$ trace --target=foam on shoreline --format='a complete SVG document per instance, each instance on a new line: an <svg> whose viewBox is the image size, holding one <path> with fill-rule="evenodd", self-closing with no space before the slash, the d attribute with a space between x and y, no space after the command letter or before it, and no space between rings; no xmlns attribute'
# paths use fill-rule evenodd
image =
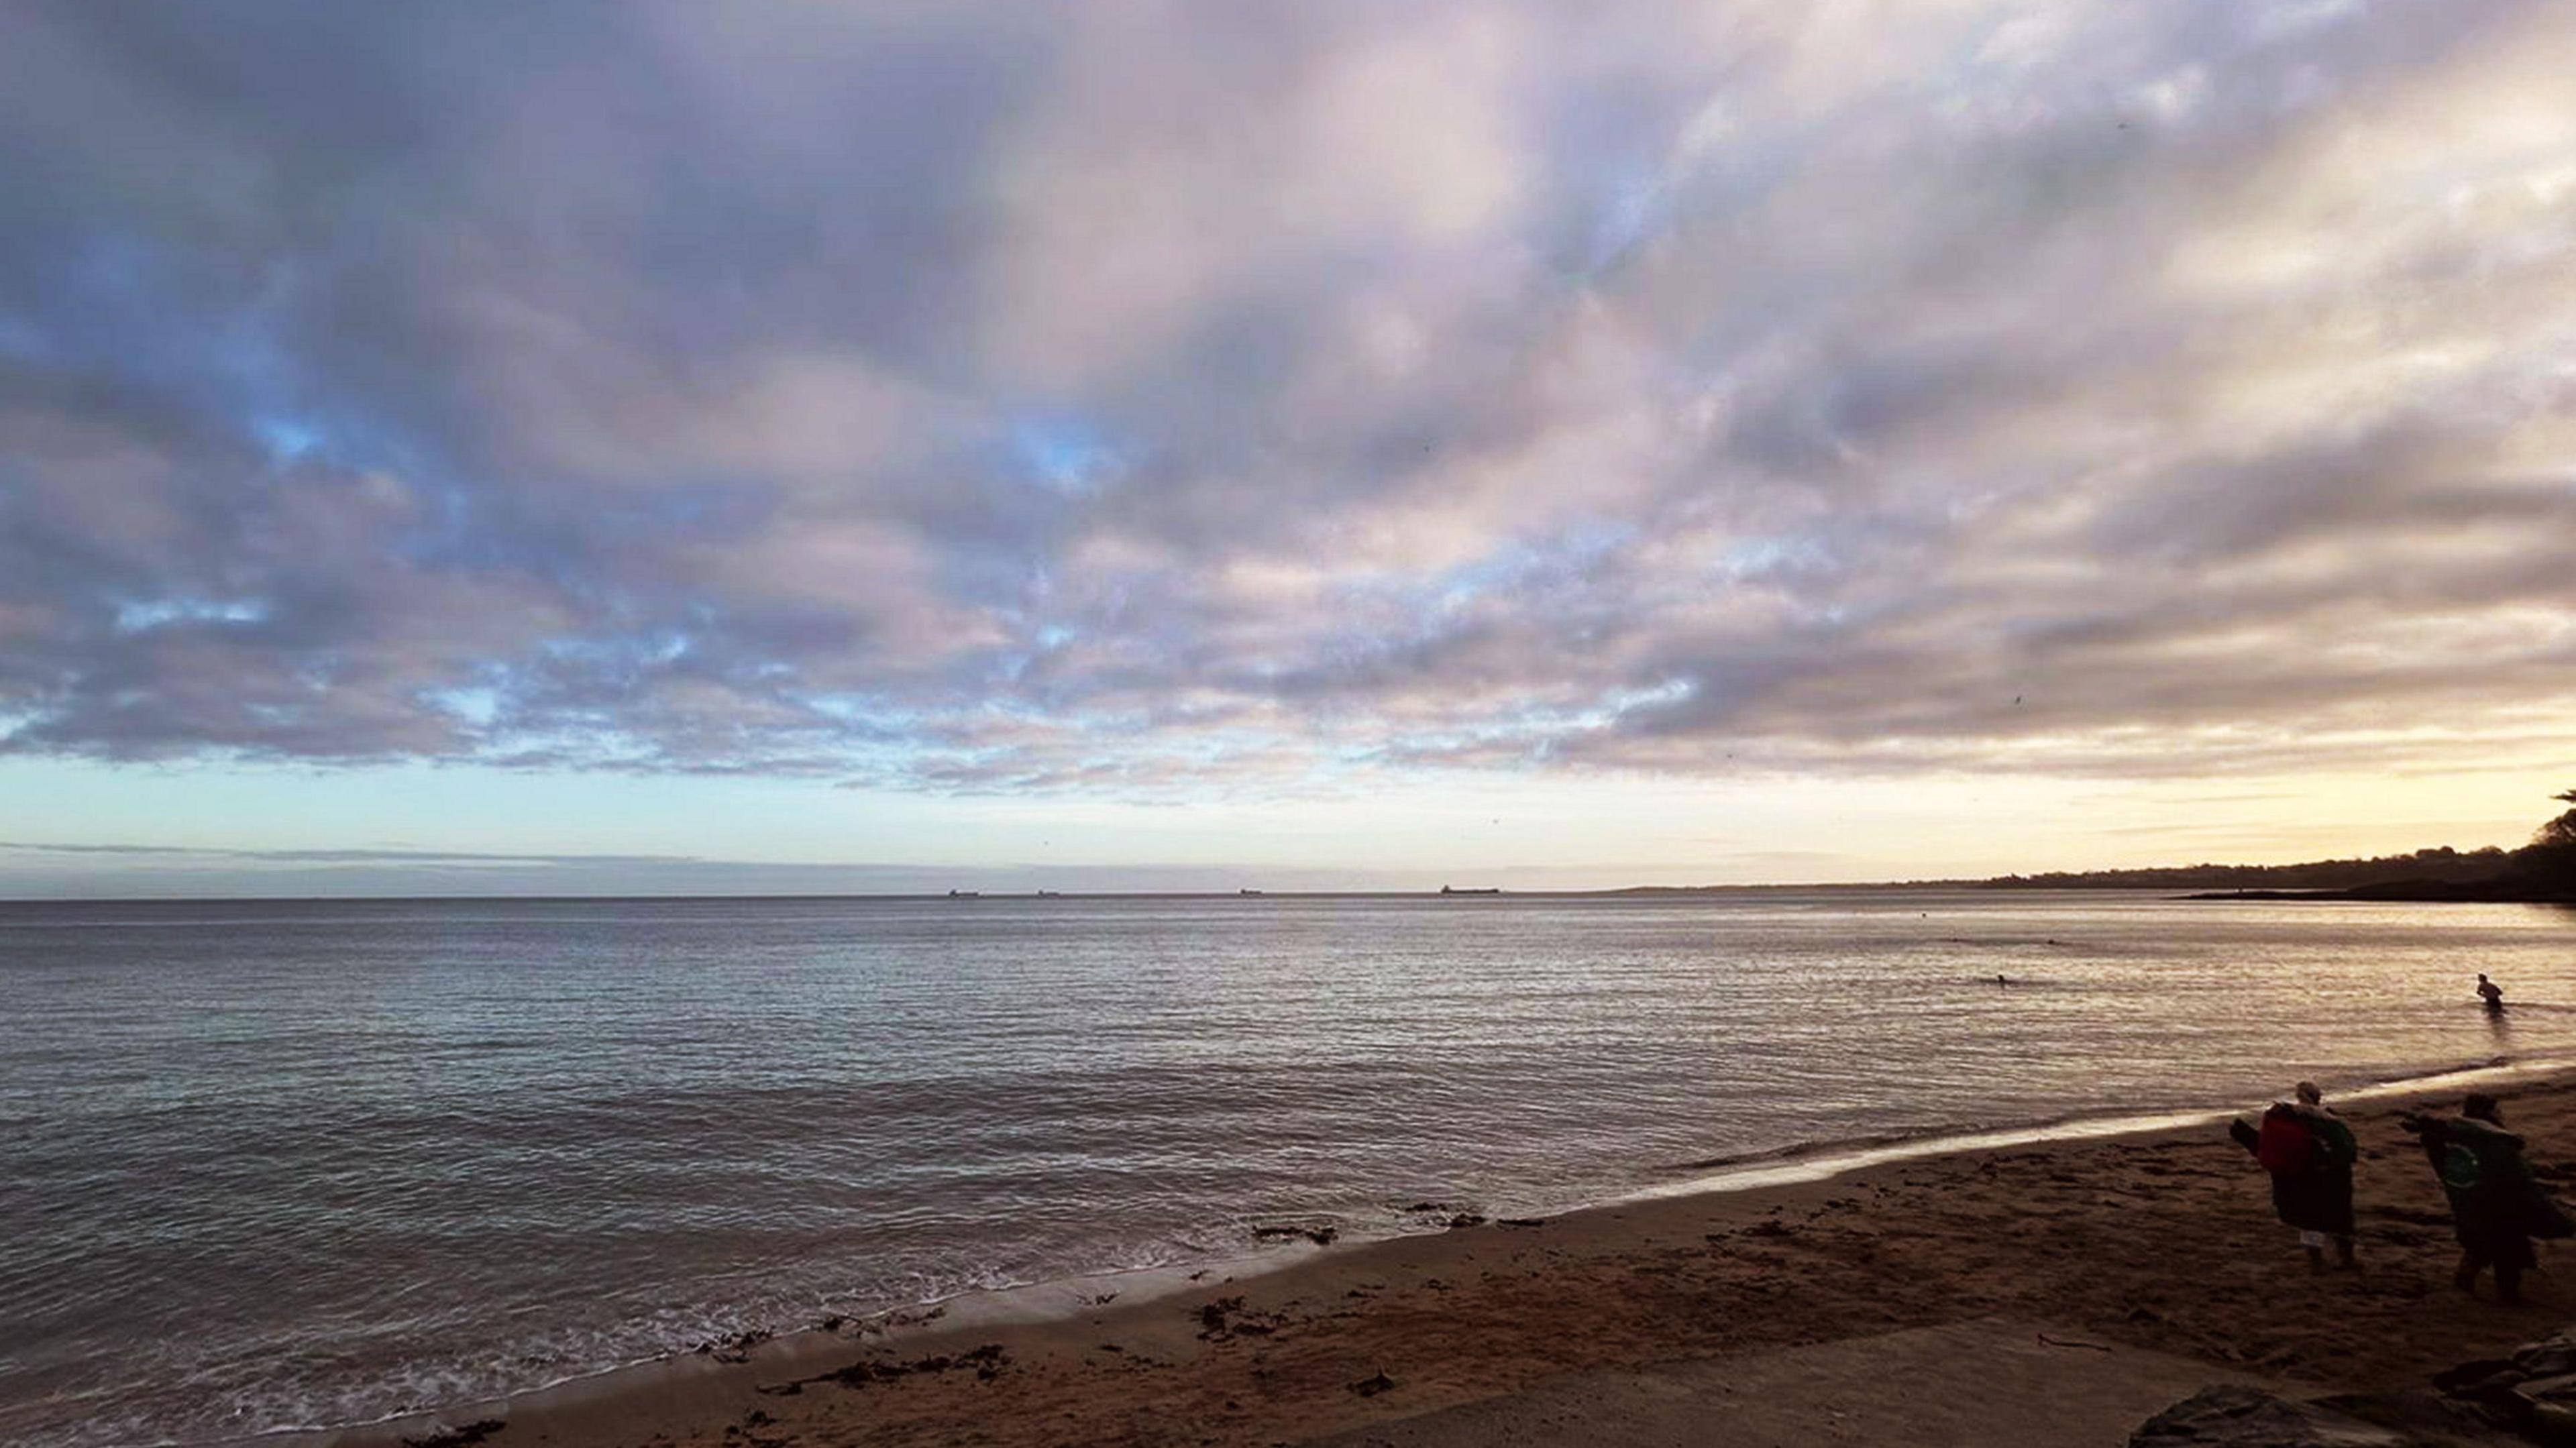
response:
<svg viewBox="0 0 2576 1448"><path fill-rule="evenodd" d="M1885 1136L1837 1143L1800 1143L1772 1151L1689 1163L1675 1169L1694 1174L1618 1195L1613 1202L1630 1202L1821 1181L1853 1170L1926 1157L2165 1131L2221 1123L2245 1106L2149 1113L2075 1114L2007 1127ZM2327 1091L2333 1100L2366 1102L2436 1090L2456 1090L2552 1077L2576 1068L2576 1060L2553 1058L2525 1062L2502 1058L2483 1063L2455 1065L2424 1073L2336 1086Z"/></svg>

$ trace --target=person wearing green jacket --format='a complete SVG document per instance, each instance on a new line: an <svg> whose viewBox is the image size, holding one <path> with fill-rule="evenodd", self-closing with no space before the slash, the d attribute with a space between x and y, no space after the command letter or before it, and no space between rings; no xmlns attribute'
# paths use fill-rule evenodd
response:
<svg viewBox="0 0 2576 1448"><path fill-rule="evenodd" d="M2485 1092L2468 1095L2460 1116L2444 1119L2409 1116L2402 1123L2417 1135L2452 1207L2456 1237L2464 1250L2454 1281L2462 1291L2474 1292L2477 1276L2492 1266L2499 1301L2518 1302L2521 1274L2537 1263L2531 1238L2567 1236L2575 1228L2541 1189L2525 1159L2523 1138L2504 1129L2499 1101Z"/></svg>

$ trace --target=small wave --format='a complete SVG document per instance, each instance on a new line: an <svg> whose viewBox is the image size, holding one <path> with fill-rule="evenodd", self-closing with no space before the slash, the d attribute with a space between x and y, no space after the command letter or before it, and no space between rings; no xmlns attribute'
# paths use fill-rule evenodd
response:
<svg viewBox="0 0 2576 1448"><path fill-rule="evenodd" d="M2245 1103L2177 1108L2160 1113L2075 1113L1988 1126L1934 1128L1811 1141L1667 1166L1663 1172L1686 1177L1617 1196L1597 1205L1675 1196L1745 1190L1822 1179L1867 1166L1937 1155L2171 1129L2218 1121L2244 1108ZM2576 1058L2523 1059L2500 1056L2425 1068L2401 1075L2330 1084L2329 1095L2342 1100L2371 1100L2576 1070Z"/></svg>
<svg viewBox="0 0 2576 1448"><path fill-rule="evenodd" d="M1954 1135L1974 1128L1965 1123L1943 1126L1802 1141L1776 1147L1750 1150L1667 1164L1653 1169L1661 1173L1702 1172L1751 1165L1801 1160L1822 1154L1865 1150L1893 1146L1930 1137Z"/></svg>
<svg viewBox="0 0 2576 1448"><path fill-rule="evenodd" d="M2079 954L2086 957L2121 957L2166 955L2174 953L2168 949L2136 942L2111 942L2052 937L2019 937L2015 936L1969 937L1950 936L1918 941L1917 948L1963 947L2042 954Z"/></svg>
<svg viewBox="0 0 2576 1448"><path fill-rule="evenodd" d="M346 1390L302 1398L269 1382L257 1391L256 1406L266 1421L257 1428L176 1436L141 1437L139 1416L132 1436L99 1437L95 1420L71 1436L41 1441L30 1448L233 1448L469 1415L506 1416L510 1406L577 1384L653 1370L711 1350L843 1331L856 1326L896 1332L1003 1316L1020 1320L1075 1316L1104 1302L1099 1285L1116 1283L1109 1296L1136 1301L1189 1288L1192 1271L1251 1275L1315 1250L1302 1243L1262 1245L1228 1257L1199 1244L1145 1242L1111 1255L1112 1265L1024 1275L986 1266L949 1273L908 1272L872 1285L853 1297L802 1308L681 1312L619 1332L592 1332L554 1340L542 1357L528 1355L523 1342L496 1361L440 1367L412 1364L378 1375L363 1386L365 1394L392 1407L356 1410ZM521 1375L544 1362L561 1370L537 1376Z"/></svg>

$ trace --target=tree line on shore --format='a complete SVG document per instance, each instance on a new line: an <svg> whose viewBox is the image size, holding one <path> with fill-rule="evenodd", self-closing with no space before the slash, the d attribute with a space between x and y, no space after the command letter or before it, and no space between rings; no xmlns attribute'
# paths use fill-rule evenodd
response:
<svg viewBox="0 0 2576 1448"><path fill-rule="evenodd" d="M2572 807L2544 823L2525 846L2510 850L2495 846L2463 851L2445 846L2380 857L2327 860L2284 865L2198 865L2000 876L1979 883L1996 889L2157 888L2214 891L2242 890L2347 892L2363 898L2576 901L2576 807ZM2551 797L2576 806L2576 788Z"/></svg>

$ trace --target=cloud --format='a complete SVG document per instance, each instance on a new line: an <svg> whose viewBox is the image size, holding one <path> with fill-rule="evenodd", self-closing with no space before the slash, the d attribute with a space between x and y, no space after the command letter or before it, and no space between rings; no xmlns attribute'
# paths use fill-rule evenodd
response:
<svg viewBox="0 0 2576 1448"><path fill-rule="evenodd" d="M2575 123L2559 99L2576 32L2563 6L1975 3L1204 7L1139 0L1072 8L888 3L760 11L676 4L201 10L52 4L25 11L0 73L0 752L105 758L442 759L547 767L774 772L932 790L1272 787L1417 767L1834 773L2003 768L2126 777L2557 758L2576 716Z"/></svg>
<svg viewBox="0 0 2576 1448"><path fill-rule="evenodd" d="M1382 871L1359 866L1285 866L1275 863L1003 863L972 865L855 862L830 864L730 859L685 854L503 853L395 848L243 849L0 841L0 900L193 898L375 898L460 896L589 897L771 895L945 895L955 889L1026 897L1039 890L1093 894L1186 893L1232 895L1249 878L1274 893L1437 887L1441 877L1428 871ZM1522 888L1568 888L1563 872L1540 867L1505 867L1492 872Z"/></svg>

